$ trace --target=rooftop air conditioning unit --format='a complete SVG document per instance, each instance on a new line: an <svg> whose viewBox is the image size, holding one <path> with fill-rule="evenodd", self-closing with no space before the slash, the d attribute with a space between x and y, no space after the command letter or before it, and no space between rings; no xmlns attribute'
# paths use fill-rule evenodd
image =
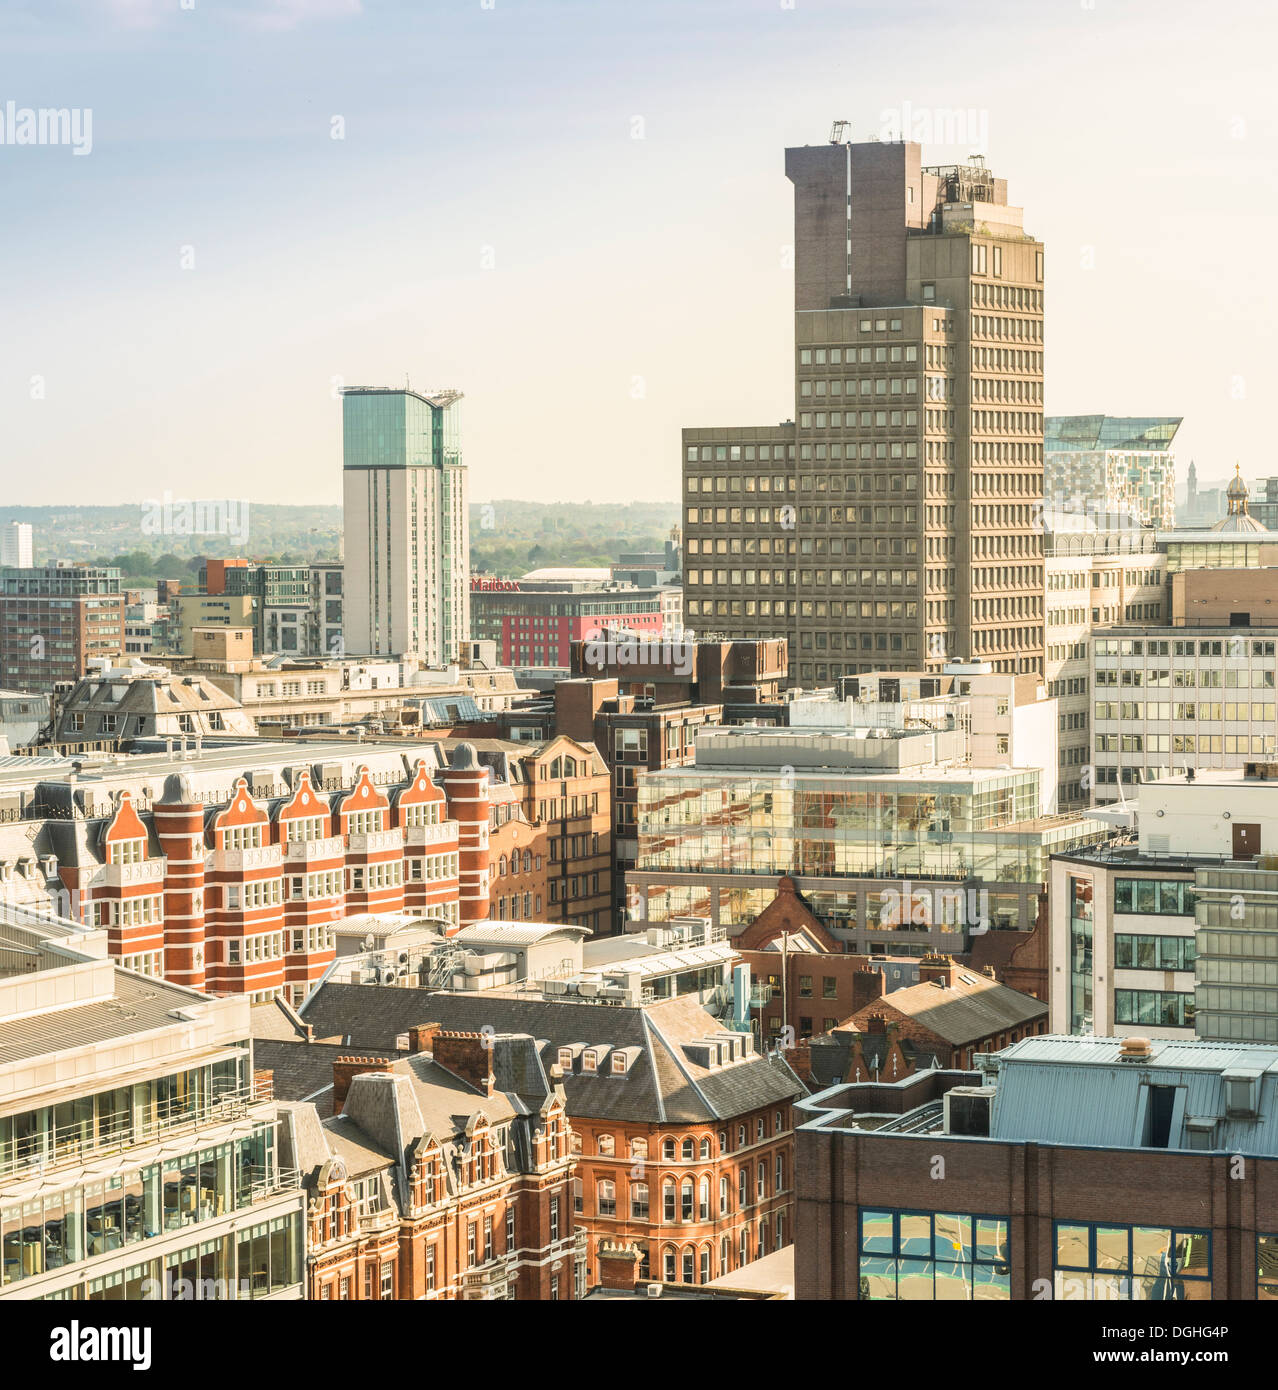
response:
<svg viewBox="0 0 1278 1390"><path fill-rule="evenodd" d="M958 1136L989 1137L991 1132L992 1106L996 1088L991 1086L976 1087L955 1087L945 1093L944 1100L944 1133Z"/></svg>
<svg viewBox="0 0 1278 1390"><path fill-rule="evenodd" d="M655 1283L650 1283L647 1287L647 1296L650 1298L660 1298L662 1295L662 1285Z"/></svg>

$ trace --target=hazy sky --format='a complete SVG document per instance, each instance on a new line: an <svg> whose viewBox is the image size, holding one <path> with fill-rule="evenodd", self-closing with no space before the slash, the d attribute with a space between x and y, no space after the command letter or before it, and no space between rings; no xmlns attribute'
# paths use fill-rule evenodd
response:
<svg viewBox="0 0 1278 1390"><path fill-rule="evenodd" d="M211 0L5 0L0 10L1 106L90 109L93 148L0 145L4 219L0 273L0 412L6 503L130 501L156 495L340 501L340 409L333 383L454 386L466 392L464 446L474 498L677 499L681 425L774 423L791 415L790 210L783 147L827 140L832 118L848 118L855 139L879 134L889 110L972 112L963 146L924 147L928 162L954 162L987 133L986 156L1047 248L1047 413L1183 414L1180 472L1195 457L1201 478L1277 473L1262 405L1277 373L1275 280L1266 272L1278 219L1273 0L986 0Z"/></svg>

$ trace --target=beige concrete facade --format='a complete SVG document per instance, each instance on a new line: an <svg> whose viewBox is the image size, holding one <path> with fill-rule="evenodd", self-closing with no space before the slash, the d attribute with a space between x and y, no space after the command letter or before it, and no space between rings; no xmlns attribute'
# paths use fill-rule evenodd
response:
<svg viewBox="0 0 1278 1390"><path fill-rule="evenodd" d="M1020 210L1006 205L1006 185L979 165L925 170L916 143L810 146L786 151L786 173L795 186L795 420L764 429L684 430L685 601L688 624L700 633L790 639L792 676L801 686L874 669L940 668L948 659L985 660L1003 672L1043 672L1043 567L1041 535L1032 512L1042 493L1043 249L1022 229Z"/></svg>

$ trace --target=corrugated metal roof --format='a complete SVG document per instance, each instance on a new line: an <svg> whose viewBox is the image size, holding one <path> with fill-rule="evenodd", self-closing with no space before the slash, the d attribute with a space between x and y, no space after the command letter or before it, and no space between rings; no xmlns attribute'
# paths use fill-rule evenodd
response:
<svg viewBox="0 0 1278 1390"><path fill-rule="evenodd" d="M1119 1061L1122 1039L1046 1037L1027 1039L1001 1053L991 1138L1100 1147L1133 1148L1148 1147L1147 1119L1151 1087L1166 1086L1176 1090L1167 1148L1189 1148L1189 1119L1215 1119L1216 1127L1205 1147L1215 1151L1278 1156L1278 1047L1245 1044L1237 1046L1208 1042L1153 1040L1149 1059ZM1226 1115L1224 1072L1245 1068L1260 1073L1256 1117Z"/></svg>

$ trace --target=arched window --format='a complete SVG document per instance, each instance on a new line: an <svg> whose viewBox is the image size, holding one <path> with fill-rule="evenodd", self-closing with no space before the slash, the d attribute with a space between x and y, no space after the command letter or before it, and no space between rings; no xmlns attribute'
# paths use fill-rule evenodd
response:
<svg viewBox="0 0 1278 1390"><path fill-rule="evenodd" d="M673 1222L677 1219L676 1200L676 1189L674 1180L668 1178L663 1183L663 1219L667 1222Z"/></svg>
<svg viewBox="0 0 1278 1390"><path fill-rule="evenodd" d="M633 1183L630 1188L631 1200L631 1219L647 1221L649 1217L649 1188L647 1183Z"/></svg>
<svg viewBox="0 0 1278 1390"><path fill-rule="evenodd" d="M633 1138L630 1142L630 1154L632 1157L647 1158L649 1152L647 1139L643 1137Z"/></svg>
<svg viewBox="0 0 1278 1390"><path fill-rule="evenodd" d="M686 1222L693 1221L695 1212L694 1203L694 1185L692 1177L685 1177L681 1183L680 1196L681 1219Z"/></svg>
<svg viewBox="0 0 1278 1390"><path fill-rule="evenodd" d="M700 1159L705 1160L710 1159L712 1155L710 1137L703 1137L700 1142Z"/></svg>
<svg viewBox="0 0 1278 1390"><path fill-rule="evenodd" d="M738 1125L738 1148L746 1147L747 1139L747 1128L745 1124Z"/></svg>
<svg viewBox="0 0 1278 1390"><path fill-rule="evenodd" d="M700 1254L700 1284L708 1284L712 1276L712 1251L710 1245L701 1247Z"/></svg>
<svg viewBox="0 0 1278 1390"><path fill-rule="evenodd" d="M730 1238L726 1235L721 1237L720 1242L720 1272L725 1273L729 1272L730 1249Z"/></svg>
<svg viewBox="0 0 1278 1390"><path fill-rule="evenodd" d="M710 1183L708 1177L703 1176L700 1180L699 1185L698 1218L702 1222L710 1220Z"/></svg>
<svg viewBox="0 0 1278 1390"><path fill-rule="evenodd" d="M682 1252L682 1269L681 1274L682 1282L690 1284L695 1282L695 1252L692 1246L684 1248Z"/></svg>
<svg viewBox="0 0 1278 1390"><path fill-rule="evenodd" d="M579 1154L583 1153L583 1143L581 1134L575 1131L571 1135L570 1145L572 1154Z"/></svg>
<svg viewBox="0 0 1278 1390"><path fill-rule="evenodd" d="M522 863L523 873L529 873L532 869L532 851L527 849L523 852Z"/></svg>
<svg viewBox="0 0 1278 1390"><path fill-rule="evenodd" d="M676 1148L674 1139L667 1137L662 1142L662 1150L663 1158L667 1160L674 1160L676 1155Z"/></svg>
<svg viewBox="0 0 1278 1390"><path fill-rule="evenodd" d="M695 1157L695 1144L693 1138L689 1137L683 1140L681 1148L681 1153L683 1161L692 1161Z"/></svg>
<svg viewBox="0 0 1278 1390"><path fill-rule="evenodd" d="M600 1180L597 1187L598 1203L598 1215L606 1217L616 1217L616 1194L615 1183L611 1180Z"/></svg>
<svg viewBox="0 0 1278 1390"><path fill-rule="evenodd" d="M667 1246L663 1252L663 1273L665 1282L670 1283L675 1282L677 1276L676 1263L676 1253L673 1246Z"/></svg>
<svg viewBox="0 0 1278 1390"><path fill-rule="evenodd" d="M499 856L499 876L505 876L507 871L507 860L505 854Z"/></svg>
<svg viewBox="0 0 1278 1390"><path fill-rule="evenodd" d="M719 1132L718 1138L719 1142L719 1152L721 1155L728 1152L728 1135L726 1130Z"/></svg>
<svg viewBox="0 0 1278 1390"><path fill-rule="evenodd" d="M720 1215L728 1215L730 1208L730 1185L728 1177L725 1175L720 1177L720 1193L719 1197L720 1211Z"/></svg>
<svg viewBox="0 0 1278 1390"><path fill-rule="evenodd" d="M602 1134L598 1136L598 1154L605 1156L614 1156L615 1152L615 1145L614 1136L610 1134Z"/></svg>

